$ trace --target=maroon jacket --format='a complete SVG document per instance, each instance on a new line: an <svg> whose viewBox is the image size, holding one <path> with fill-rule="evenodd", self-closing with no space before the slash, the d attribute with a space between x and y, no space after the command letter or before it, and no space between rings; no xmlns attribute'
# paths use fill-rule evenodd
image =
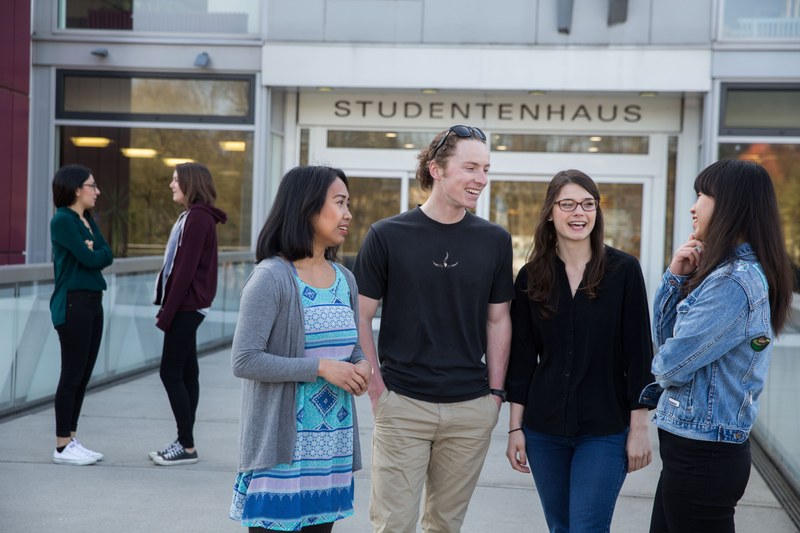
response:
<svg viewBox="0 0 800 533"><path fill-rule="evenodd" d="M157 314L157 327L164 331L168 331L177 312L182 311L194 311L210 307L216 293L217 283L218 261L216 223L226 223L227 215L222 210L205 204L191 204L178 243L172 270L167 280L162 295L162 285L160 281L163 274L163 267L156 284L156 297L154 303L161 306Z"/></svg>

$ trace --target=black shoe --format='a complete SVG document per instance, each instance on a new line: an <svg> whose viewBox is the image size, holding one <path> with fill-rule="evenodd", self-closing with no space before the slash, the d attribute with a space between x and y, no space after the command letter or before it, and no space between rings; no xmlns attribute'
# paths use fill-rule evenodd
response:
<svg viewBox="0 0 800 533"><path fill-rule="evenodd" d="M196 450L192 452L187 452L183 446L178 444L162 455L157 455L151 458L157 464L163 466L169 466L185 464L193 464L198 462L198 455Z"/></svg>

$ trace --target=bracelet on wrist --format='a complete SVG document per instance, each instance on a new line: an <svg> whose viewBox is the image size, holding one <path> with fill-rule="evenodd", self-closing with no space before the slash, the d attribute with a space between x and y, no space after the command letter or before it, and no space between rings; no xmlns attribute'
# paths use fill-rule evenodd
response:
<svg viewBox="0 0 800 533"><path fill-rule="evenodd" d="M374 368L370 362L366 359L361 359L363 360L359 360L356 364L362 363L362 362L367 364L369 366L370 370L370 375L374 375Z"/></svg>
<svg viewBox="0 0 800 533"><path fill-rule="evenodd" d="M508 430L508 434L510 434L516 431L520 431L524 428L521 427L520 427L513 429L509 431Z"/></svg>

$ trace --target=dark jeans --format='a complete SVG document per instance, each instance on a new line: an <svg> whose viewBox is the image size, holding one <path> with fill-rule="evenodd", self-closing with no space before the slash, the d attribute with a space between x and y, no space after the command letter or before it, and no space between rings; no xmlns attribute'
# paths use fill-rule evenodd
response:
<svg viewBox="0 0 800 533"><path fill-rule="evenodd" d="M735 529L734 516L736 504L742 496L748 483L751 468L750 441L738 444L702 441L684 438L659 429L660 454L663 462L663 467L656 491L650 529L650 533L733 533Z"/></svg>
<svg viewBox="0 0 800 533"><path fill-rule="evenodd" d="M609 531L617 498L627 474L627 460L626 445L628 430L617 434L599 436L587 435L572 437L563 437L535 432L523 426L526 442L526 452L550 533L600 533Z"/></svg>
<svg viewBox="0 0 800 533"><path fill-rule="evenodd" d="M300 531L302 533L330 533L333 528L333 522L328 522L330 523L325 523L308 526L303 527ZM249 527L247 532L251 533L272 532L279 530L264 529L266 528Z"/></svg>
<svg viewBox="0 0 800 533"><path fill-rule="evenodd" d="M160 370L160 377L166 391L177 426L178 440L184 448L194 448L193 428L199 399L199 369L196 345L196 332L205 316L197 311L188 311L176 313L169 331L165 332Z"/></svg>
<svg viewBox="0 0 800 533"><path fill-rule="evenodd" d="M97 359L103 331L102 293L94 291L70 291L67 295L66 322L56 327L61 347L61 371L55 397L56 436L63 438L69 437L76 430L87 386Z"/></svg>

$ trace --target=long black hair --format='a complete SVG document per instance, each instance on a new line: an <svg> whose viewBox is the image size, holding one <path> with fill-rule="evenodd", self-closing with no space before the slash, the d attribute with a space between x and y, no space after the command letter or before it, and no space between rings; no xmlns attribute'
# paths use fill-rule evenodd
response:
<svg viewBox="0 0 800 533"><path fill-rule="evenodd" d="M740 242L748 242L752 247L768 281L772 328L777 333L781 332L789 314L793 289L793 272L786 248L774 187L768 173L761 165L745 160L728 159L719 161L702 170L696 178L694 186L696 192L714 198L714 206L705 234L704 250L698 268L682 287L684 295L688 294L720 265L729 260L734 249Z"/></svg>
<svg viewBox="0 0 800 533"><path fill-rule="evenodd" d="M313 247L314 231L312 222L314 217L319 214L326 200L329 187L337 178L342 180L349 191L347 178L342 170L326 166L304 166L292 168L281 180L274 202L264 225L260 232L256 246L256 262L278 255L292 261L313 256ZM336 261L338 247L330 247L325 249L325 258Z"/></svg>

